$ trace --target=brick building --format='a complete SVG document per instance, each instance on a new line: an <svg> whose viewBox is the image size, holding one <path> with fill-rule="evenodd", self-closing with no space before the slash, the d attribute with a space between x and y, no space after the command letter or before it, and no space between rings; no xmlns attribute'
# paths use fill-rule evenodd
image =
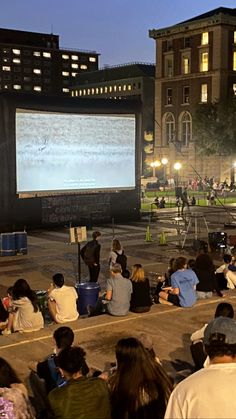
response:
<svg viewBox="0 0 236 419"><path fill-rule="evenodd" d="M30 32L6 29L0 29L0 91L9 91L31 93L39 94L66 95L70 94L69 87L74 81L76 76L82 72L94 70L98 69L98 58L99 54L93 51L71 50L59 47L59 35Z"/></svg>
<svg viewBox="0 0 236 419"><path fill-rule="evenodd" d="M149 30L149 36L155 40L156 46L155 104L155 158L159 160L164 157L168 158L167 174L174 175L173 163L177 161L183 164L179 174L183 183L195 175L194 168L202 176L215 176L220 179L229 176L234 156L227 158L218 156L200 157L196 154L192 132L192 116L196 105L211 102L216 102L236 93L236 9L220 7L207 13L166 28Z"/></svg>

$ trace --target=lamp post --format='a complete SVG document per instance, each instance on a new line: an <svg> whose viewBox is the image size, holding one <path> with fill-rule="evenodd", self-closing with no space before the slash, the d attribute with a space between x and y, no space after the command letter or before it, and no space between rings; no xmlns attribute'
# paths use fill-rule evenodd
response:
<svg viewBox="0 0 236 419"><path fill-rule="evenodd" d="M162 158L161 162L163 166L163 170L164 186L164 190L165 192L166 177L166 166L168 162L168 159L166 158Z"/></svg>
<svg viewBox="0 0 236 419"><path fill-rule="evenodd" d="M177 187L178 188L179 184L179 171L182 167L181 163L177 162L174 164L174 168L176 171L176 189ZM178 219L180 216L180 212L179 199L178 202ZM177 190L177 194L178 193L178 189ZM180 197L178 196L177 196L178 198Z"/></svg>
<svg viewBox="0 0 236 419"><path fill-rule="evenodd" d="M157 160L150 163L151 168L152 166L153 172L153 177L156 177L156 168L159 167L160 167L161 163L161 162Z"/></svg>

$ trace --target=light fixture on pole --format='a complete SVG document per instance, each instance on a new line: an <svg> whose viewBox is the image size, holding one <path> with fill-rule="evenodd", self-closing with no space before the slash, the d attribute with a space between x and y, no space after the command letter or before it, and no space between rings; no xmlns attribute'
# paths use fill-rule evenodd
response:
<svg viewBox="0 0 236 419"><path fill-rule="evenodd" d="M178 219L180 216L180 212L179 197L179 193L178 189L179 183L179 171L182 167L182 164L180 162L176 162L174 165L174 169L176 170L176 196L178 199L178 205L177 203L178 207Z"/></svg>
<svg viewBox="0 0 236 419"><path fill-rule="evenodd" d="M152 166L153 172L153 177L156 177L156 168L161 166L161 162L157 160L150 163L151 168Z"/></svg>

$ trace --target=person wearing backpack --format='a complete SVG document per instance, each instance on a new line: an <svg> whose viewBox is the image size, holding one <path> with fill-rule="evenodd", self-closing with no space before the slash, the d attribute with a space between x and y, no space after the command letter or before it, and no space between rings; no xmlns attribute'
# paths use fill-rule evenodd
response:
<svg viewBox="0 0 236 419"><path fill-rule="evenodd" d="M113 239L112 244L111 250L109 256L109 261L110 269L116 263L120 264L122 269L122 275L126 272L127 268L127 258L118 239Z"/></svg>
<svg viewBox="0 0 236 419"><path fill-rule="evenodd" d="M90 282L97 282L100 270L100 252L101 246L99 242L98 242L102 234L98 231L94 231L92 234L92 240L87 243L81 250L81 256L83 260L88 267L89 268Z"/></svg>

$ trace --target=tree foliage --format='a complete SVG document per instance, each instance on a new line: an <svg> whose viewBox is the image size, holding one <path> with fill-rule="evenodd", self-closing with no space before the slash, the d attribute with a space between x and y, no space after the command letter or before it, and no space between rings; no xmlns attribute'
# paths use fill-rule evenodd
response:
<svg viewBox="0 0 236 419"><path fill-rule="evenodd" d="M210 155L215 154L224 155L228 155L236 153L236 98L234 97L227 101L217 103L201 104L196 107L193 117L193 135L196 143L196 147L198 154Z"/></svg>

